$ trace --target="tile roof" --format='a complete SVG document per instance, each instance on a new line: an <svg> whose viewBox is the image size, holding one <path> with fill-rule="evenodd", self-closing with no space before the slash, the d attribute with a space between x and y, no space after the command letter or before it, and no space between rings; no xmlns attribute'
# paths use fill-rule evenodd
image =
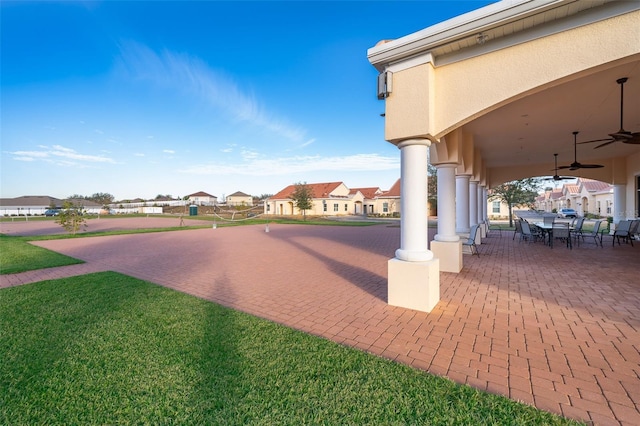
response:
<svg viewBox="0 0 640 426"><path fill-rule="evenodd" d="M595 180L583 178L580 178L577 182L589 192L594 192L605 191L610 189L613 187L608 183Z"/></svg>
<svg viewBox="0 0 640 426"><path fill-rule="evenodd" d="M351 188L349 194L353 196L356 192L360 191L366 199L373 199L375 198L382 193L381 189L378 187L369 187L365 188Z"/></svg>
<svg viewBox="0 0 640 426"><path fill-rule="evenodd" d="M549 198L553 200L558 200L556 199L562 198L563 194L564 193L560 190L555 190L550 193Z"/></svg>
<svg viewBox="0 0 640 426"><path fill-rule="evenodd" d="M238 191L232 194L226 196L228 197L251 197L251 195L244 193L240 191Z"/></svg>
<svg viewBox="0 0 640 426"><path fill-rule="evenodd" d="M330 182L328 183L322 183L306 184L311 190L312 194L312 198L329 198L331 193L344 182ZM289 199L291 195L292 195L296 188L295 184L286 187L282 190L271 197L271 199Z"/></svg>
<svg viewBox="0 0 640 426"><path fill-rule="evenodd" d="M394 184L389 190L384 192L382 196L387 197L400 197L401 195L401 179L398 179Z"/></svg>

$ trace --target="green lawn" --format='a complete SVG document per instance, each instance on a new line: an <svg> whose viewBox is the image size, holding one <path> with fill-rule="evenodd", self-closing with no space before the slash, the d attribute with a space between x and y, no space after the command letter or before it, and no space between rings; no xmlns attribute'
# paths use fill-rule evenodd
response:
<svg viewBox="0 0 640 426"><path fill-rule="evenodd" d="M43 282L0 290L0 424L14 425L35 424L226 424L289 425L312 424L381 424L388 425L429 424L463 425L494 424L529 425L574 424L569 421L501 397L480 392L387 360L143 281L112 272L104 272L77 277Z"/></svg>
<svg viewBox="0 0 640 426"><path fill-rule="evenodd" d="M26 238L22 237L7 236L0 233L0 274L9 274L52 267L63 266L72 264L83 263L83 261L79 260L39 247L28 244Z"/></svg>

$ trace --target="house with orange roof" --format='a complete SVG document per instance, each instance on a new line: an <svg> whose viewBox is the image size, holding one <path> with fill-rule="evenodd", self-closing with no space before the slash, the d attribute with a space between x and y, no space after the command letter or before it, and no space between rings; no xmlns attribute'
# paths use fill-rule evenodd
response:
<svg viewBox="0 0 640 426"><path fill-rule="evenodd" d="M306 211L306 214L313 215L344 215L355 214L355 204L359 202L361 204L364 197L359 193L354 195L350 195L350 189L342 182L329 182L325 183L316 183L306 184L310 189L312 196L312 208ZM286 187L266 200L264 207L264 213L274 215L300 215L304 213L294 206L294 202L291 198L296 189L296 185L293 184Z"/></svg>
<svg viewBox="0 0 640 426"><path fill-rule="evenodd" d="M386 192L377 187L349 188L342 182L327 182L306 184L312 192L312 208L306 211L306 214L320 216L370 215L388 215L392 213L390 201L384 198ZM295 207L291 197L297 185L290 185L265 200L264 206L264 214L279 215L298 215L303 213ZM392 207L399 209L399 202Z"/></svg>
<svg viewBox="0 0 640 426"><path fill-rule="evenodd" d="M378 211L384 216L400 217L401 207L400 201L401 197L401 181L399 178L392 186L388 191L384 191L377 196L376 200L378 207Z"/></svg>
<svg viewBox="0 0 640 426"><path fill-rule="evenodd" d="M613 187L611 184L591 179L583 178L578 178L575 184L570 186L564 194L568 206L573 208L582 216L589 214L600 216L613 216Z"/></svg>

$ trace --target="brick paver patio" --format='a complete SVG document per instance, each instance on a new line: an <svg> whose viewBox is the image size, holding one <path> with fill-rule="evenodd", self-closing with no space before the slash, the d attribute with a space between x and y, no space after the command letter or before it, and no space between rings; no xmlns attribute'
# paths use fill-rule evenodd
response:
<svg viewBox="0 0 640 426"><path fill-rule="evenodd" d="M512 241L512 232L494 233L482 242L480 257L464 255L465 267L460 274L441 273L441 302L429 314L386 305L386 263L399 245L399 228L393 224L362 227L271 225L268 234L261 225L185 231L45 241L36 244L84 260L88 263L0 277L0 287L102 270L112 270L150 281L407 364L489 392L497 393L568 417L601 425L640 425L640 243L611 247L611 240L605 240L605 248L585 243L571 251L560 244L552 249L539 243ZM21 233L14 225L13 234Z"/></svg>

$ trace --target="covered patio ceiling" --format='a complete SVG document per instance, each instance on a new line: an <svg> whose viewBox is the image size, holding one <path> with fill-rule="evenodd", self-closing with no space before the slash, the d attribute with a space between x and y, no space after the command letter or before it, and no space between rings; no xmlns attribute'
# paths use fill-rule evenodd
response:
<svg viewBox="0 0 640 426"><path fill-rule="evenodd" d="M479 150L487 168L518 167L540 167L541 175L553 175L554 153L558 153L558 166L569 165L574 161L573 131L578 131L577 160L581 163L595 163L640 152L640 144L628 144L617 141L601 148L593 149L601 143L580 144L581 141L609 138L609 134L620 130L620 85L615 81L623 77L629 78L624 85L624 130L640 133L640 55L616 66L609 66L582 77L539 92L515 101L486 114L463 126L464 131L473 135L475 148ZM561 175L580 176L582 171L561 170Z"/></svg>

